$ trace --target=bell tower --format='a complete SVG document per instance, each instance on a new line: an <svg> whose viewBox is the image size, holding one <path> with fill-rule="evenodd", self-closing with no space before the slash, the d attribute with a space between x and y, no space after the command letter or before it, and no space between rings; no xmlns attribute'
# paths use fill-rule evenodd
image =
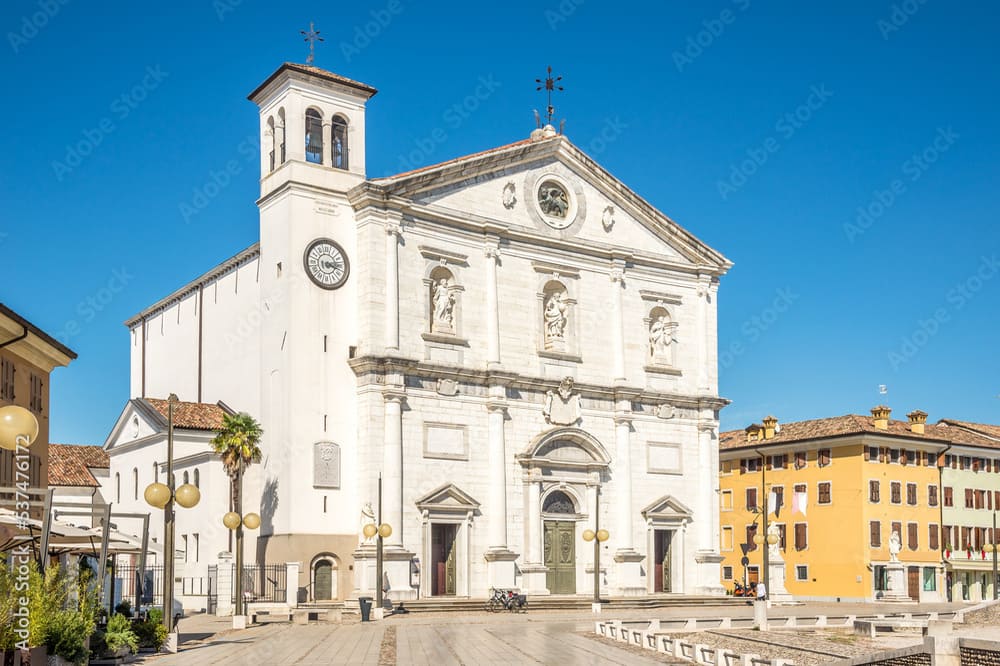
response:
<svg viewBox="0 0 1000 666"><path fill-rule="evenodd" d="M346 193L365 180L365 108L376 89L311 65L284 63L248 96L259 108L260 143L260 242L258 327L260 344L260 421L265 432L261 444L266 462L255 470L248 497L262 497L259 547L269 559L307 562L315 553L311 545L321 540L332 552L349 553L357 544L355 513L346 509L357 504L357 482L354 473L357 444L356 378L347 362L351 347L357 345L357 319L361 261L359 257L356 220Z"/></svg>
<svg viewBox="0 0 1000 666"><path fill-rule="evenodd" d="M261 170L261 198L288 181L295 180L320 187L345 191L365 179L365 104L377 91L370 86L313 66L286 62L248 96L260 110Z"/></svg>

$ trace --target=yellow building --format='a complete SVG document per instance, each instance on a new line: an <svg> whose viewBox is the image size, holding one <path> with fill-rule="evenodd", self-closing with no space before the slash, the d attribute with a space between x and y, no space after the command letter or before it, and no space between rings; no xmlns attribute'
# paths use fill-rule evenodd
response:
<svg viewBox="0 0 1000 666"><path fill-rule="evenodd" d="M754 543L754 535L763 536L763 508L773 493L767 520L778 527L776 550L784 561L785 589L795 599L877 600L885 596L887 585L886 566L890 561L890 541L895 531L899 539L898 557L906 572L906 591L912 599L931 602L944 599L940 530L941 521L939 456L951 442L933 426L925 426L927 414L917 411L909 413L909 423L891 420L889 407L875 407L871 416L852 415L782 424L772 417L739 431L724 432L720 437L720 516L723 583L731 591L737 582L763 580L763 553L767 546ZM777 580L772 572L769 591L774 596Z"/></svg>

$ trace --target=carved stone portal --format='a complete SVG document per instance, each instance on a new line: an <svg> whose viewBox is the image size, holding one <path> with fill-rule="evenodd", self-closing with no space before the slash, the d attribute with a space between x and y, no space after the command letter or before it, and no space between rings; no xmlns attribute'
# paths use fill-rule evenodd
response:
<svg viewBox="0 0 1000 666"><path fill-rule="evenodd" d="M555 392L551 390L547 392L543 413L548 423L554 425L575 425L581 419L580 397L578 393L573 393L574 381L572 377L565 377Z"/></svg>

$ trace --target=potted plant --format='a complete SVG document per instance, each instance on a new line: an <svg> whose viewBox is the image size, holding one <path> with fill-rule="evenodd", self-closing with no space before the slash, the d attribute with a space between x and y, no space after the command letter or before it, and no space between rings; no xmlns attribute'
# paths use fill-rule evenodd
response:
<svg viewBox="0 0 1000 666"><path fill-rule="evenodd" d="M114 614L108 622L103 638L109 656L123 658L138 651L138 639L128 618L120 614Z"/></svg>
<svg viewBox="0 0 1000 666"><path fill-rule="evenodd" d="M168 633L166 627L162 623L162 613L159 613L157 619L149 618L142 620L133 621L133 630L137 637L140 651L145 652L158 652L166 640Z"/></svg>
<svg viewBox="0 0 1000 666"><path fill-rule="evenodd" d="M86 664L90 654L88 646L90 636L95 628L93 618L85 612L78 610L61 610L48 623L46 645L48 652L48 666L65 666Z"/></svg>

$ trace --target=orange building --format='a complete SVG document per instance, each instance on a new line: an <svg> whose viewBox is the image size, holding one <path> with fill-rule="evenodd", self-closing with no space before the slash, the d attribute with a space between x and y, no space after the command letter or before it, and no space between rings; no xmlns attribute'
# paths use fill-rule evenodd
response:
<svg viewBox="0 0 1000 666"><path fill-rule="evenodd" d="M7 307L0 303L0 406L17 405L29 409L39 421L39 434L30 447L29 468L29 486L39 491L47 487L49 428L49 402L50 373L55 367L68 365L77 356L74 352ZM11 488L16 480L14 451L2 450L0 454L0 487Z"/></svg>
<svg viewBox="0 0 1000 666"><path fill-rule="evenodd" d="M720 437L720 515L723 585L732 590L736 581L763 579L763 546L754 543L754 538L763 528L763 508L770 501L769 523L777 524L779 540L776 550L784 561L785 589L795 599L877 600L885 597L888 585L886 567L890 560L890 542L895 532L900 540L898 558L906 570L906 594L918 601L940 601L945 597L940 534L941 517L939 456L952 442L934 426L926 426L926 413L911 412L908 423L890 419L889 407L876 407L870 416L852 415L782 424L772 416L741 431L724 432ZM769 593L777 592L773 574Z"/></svg>

